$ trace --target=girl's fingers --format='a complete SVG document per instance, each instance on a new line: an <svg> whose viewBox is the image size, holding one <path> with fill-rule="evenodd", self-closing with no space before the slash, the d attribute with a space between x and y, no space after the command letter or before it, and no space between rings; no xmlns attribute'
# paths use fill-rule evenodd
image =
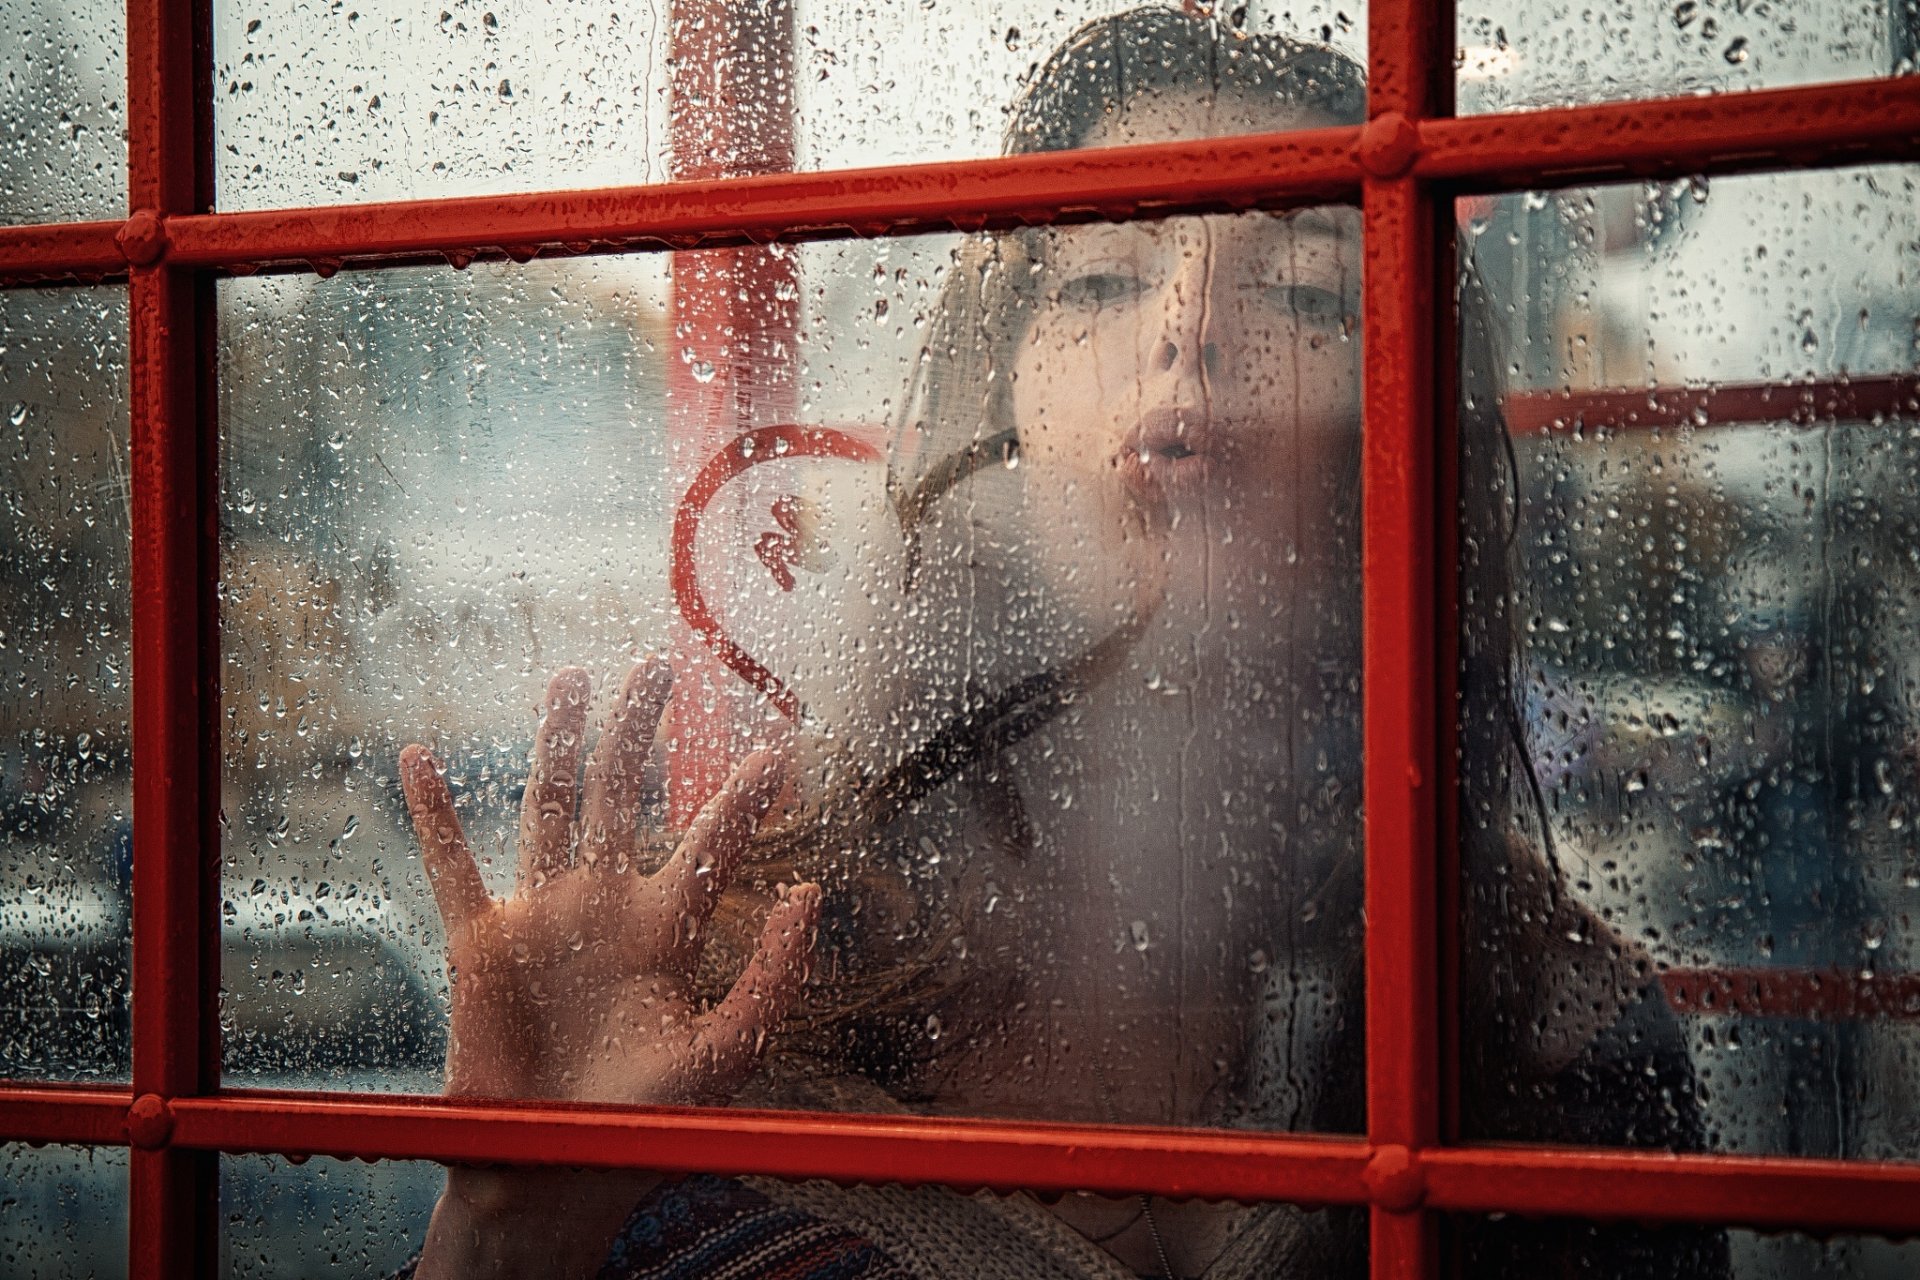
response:
<svg viewBox="0 0 1920 1280"><path fill-rule="evenodd" d="M585 669L567 666L553 676L546 691L546 714L537 731L533 763L523 798L519 830L520 874L523 882L552 874L566 867L576 801L578 768L591 684Z"/></svg>
<svg viewBox="0 0 1920 1280"><path fill-rule="evenodd" d="M758 750L744 760L718 794L702 808L672 857L655 878L666 891L668 900L680 905L703 925L729 882L741 852L771 806L785 780L784 760L772 753Z"/></svg>
<svg viewBox="0 0 1920 1280"><path fill-rule="evenodd" d="M698 1083L696 1091L729 1094L757 1063L766 1039L793 1008L807 979L807 965L820 912L820 888L813 883L793 887L770 911L754 956L725 998L700 1020L693 1047L695 1067L710 1076Z"/></svg>
<svg viewBox="0 0 1920 1280"><path fill-rule="evenodd" d="M586 764L581 811L580 858L590 866L600 862L616 864L620 856L632 852L639 818L644 766L672 686L673 670L663 658L654 657L637 664L626 676L605 730Z"/></svg>
<svg viewBox="0 0 1920 1280"><path fill-rule="evenodd" d="M438 910L449 938L465 930L492 902L466 842L448 790L435 759L425 747L414 743L403 750L400 757L400 778Z"/></svg>

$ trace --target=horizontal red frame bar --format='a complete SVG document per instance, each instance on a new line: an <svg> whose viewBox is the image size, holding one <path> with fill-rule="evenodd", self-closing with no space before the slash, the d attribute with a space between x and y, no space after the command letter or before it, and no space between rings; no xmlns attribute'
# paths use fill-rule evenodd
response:
<svg viewBox="0 0 1920 1280"><path fill-rule="evenodd" d="M626 188L175 217L164 220L164 259L180 265L235 269L329 267L343 262L457 260L496 254L704 245L918 232L1354 199L1361 181L1357 128L1338 128L876 169L780 175ZM1920 156L1920 78L1910 77L1683 99L1670 99L1421 122L1414 172L1464 191L1908 159ZM117 223L0 228L0 279L124 270L111 244Z"/></svg>
<svg viewBox="0 0 1920 1280"><path fill-rule="evenodd" d="M938 1118L655 1109L634 1111L548 1105L469 1104L443 1099L389 1099L236 1091L209 1097L174 1099L173 1145L228 1151L298 1153L352 1157L648 1168L666 1172L711 1172L868 1182L936 1183L966 1188L1148 1192L1181 1197L1283 1199L1322 1203L1364 1203L1368 1195L1361 1176L1371 1152L1363 1140L1211 1131L1052 1125Z"/></svg>
<svg viewBox="0 0 1920 1280"><path fill-rule="evenodd" d="M1789 422L1802 425L1908 415L1920 412L1920 375L1896 374L1802 383L1741 383L1702 388L1670 387L1564 392L1528 392L1509 394L1502 404L1508 430L1515 434L1563 434L1594 429L1638 429Z"/></svg>
<svg viewBox="0 0 1920 1280"><path fill-rule="evenodd" d="M1419 126L1421 150L1414 172L1468 191L1549 187L1645 177L1678 177L1696 173L1731 173L1771 168L1842 165L1920 157L1920 78L1910 76L1773 90L1423 121Z"/></svg>
<svg viewBox="0 0 1920 1280"><path fill-rule="evenodd" d="M615 1167L983 1187L1359 1204L1368 1202L1371 1145L1354 1138L741 1111L620 1111L550 1105L472 1104L436 1099L238 1091L172 1101L172 1146L228 1152ZM1920 1234L1920 1165L1763 1157L1484 1146L1428 1149L1414 1157L1428 1208L1444 1211L1711 1223L1826 1231ZM0 1085L0 1141L125 1144L129 1090Z"/></svg>
<svg viewBox="0 0 1920 1280"><path fill-rule="evenodd" d="M103 1087L21 1084L0 1081L0 1142L124 1145L128 1140L126 1117L134 1095L127 1087Z"/></svg>
<svg viewBox="0 0 1920 1280"><path fill-rule="evenodd" d="M293 211L202 215L168 220L169 262L197 266L274 265L324 259L400 258L558 246L580 249L651 244L686 247L853 235L898 234L1131 216L1143 209L1182 212L1354 198L1362 175L1352 153L1360 130L1349 127L934 164L698 181L609 190L414 202Z"/></svg>
<svg viewBox="0 0 1920 1280"><path fill-rule="evenodd" d="M1822 1232L1850 1231L1901 1236L1920 1234L1920 1165L1780 1158L1481 1147L1432 1149L1420 1156L1429 1207L1448 1211L1657 1222L1687 1222Z"/></svg>
<svg viewBox="0 0 1920 1280"><path fill-rule="evenodd" d="M129 265L117 239L124 222L102 222L0 226L0 278L9 282L32 283L38 280L100 279L125 275Z"/></svg>

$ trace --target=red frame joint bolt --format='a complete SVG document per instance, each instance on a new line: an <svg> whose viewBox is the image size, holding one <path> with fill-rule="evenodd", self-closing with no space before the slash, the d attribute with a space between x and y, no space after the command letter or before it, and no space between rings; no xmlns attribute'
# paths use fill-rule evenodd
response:
<svg viewBox="0 0 1920 1280"><path fill-rule="evenodd" d="M1363 128L1356 149L1356 157L1363 170L1372 177L1384 179L1398 178L1409 172L1423 148L1417 126L1401 112L1386 112L1370 120Z"/></svg>
<svg viewBox="0 0 1920 1280"><path fill-rule="evenodd" d="M1407 1146L1391 1144L1377 1148L1365 1168L1363 1178L1373 1204L1388 1212L1405 1213L1417 1209L1424 1201L1426 1190L1423 1171L1413 1152Z"/></svg>
<svg viewBox="0 0 1920 1280"><path fill-rule="evenodd" d="M155 1094L144 1094L133 1101L127 1113L126 1124L129 1141L134 1147L146 1150L155 1150L164 1147L170 1138L174 1123L174 1114L169 1100Z"/></svg>
<svg viewBox="0 0 1920 1280"><path fill-rule="evenodd" d="M135 266L151 266L160 260L169 244L165 224L154 210L142 209L132 213L116 234L116 242L129 264Z"/></svg>

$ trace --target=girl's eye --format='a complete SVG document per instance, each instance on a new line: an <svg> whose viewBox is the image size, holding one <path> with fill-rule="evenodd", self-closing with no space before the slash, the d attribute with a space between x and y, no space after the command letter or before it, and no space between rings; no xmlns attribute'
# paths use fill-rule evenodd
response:
<svg viewBox="0 0 1920 1280"><path fill-rule="evenodd" d="M1058 298L1069 305L1082 308L1094 309L1131 300L1143 294L1148 286L1140 277L1124 270L1103 269L1090 271L1071 276L1062 282L1057 291Z"/></svg>
<svg viewBox="0 0 1920 1280"><path fill-rule="evenodd" d="M1268 286L1269 297L1280 307L1300 319L1311 323L1330 326L1344 323L1350 311L1346 298L1341 293L1316 286L1284 282Z"/></svg>

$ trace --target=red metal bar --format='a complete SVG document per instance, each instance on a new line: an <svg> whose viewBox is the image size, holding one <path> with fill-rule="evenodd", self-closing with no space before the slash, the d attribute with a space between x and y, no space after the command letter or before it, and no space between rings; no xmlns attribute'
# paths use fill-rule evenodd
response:
<svg viewBox="0 0 1920 1280"><path fill-rule="evenodd" d="M215 577L218 555L210 431L203 430L211 339L211 281L163 263L165 217L207 208L211 195L210 24L208 0L127 0L129 215L119 239L134 267L130 281L133 724L134 745L133 984L133 1093L158 1100L208 1089L217 1084L218 915L210 908L217 890L216 670ZM214 1157L143 1141L131 1154L128 1274L136 1280L210 1273L217 1212ZM165 1138L164 1123L149 1127L143 1139Z"/></svg>
<svg viewBox="0 0 1920 1280"><path fill-rule="evenodd" d="M799 304L798 262L790 250L748 244L674 256L669 320L673 351L667 362L667 484L671 493L684 492L704 464L743 430L792 420ZM795 147L791 0L747 4L737 0L675 0L672 44L673 92L670 126L674 179L703 181L792 171ZM753 691L732 676L695 637L683 632L673 659L677 694L671 706L673 749L669 763L669 823L686 827L748 749ZM738 503L724 499L712 517L729 525L739 518ZM723 568L720 595L730 594Z"/></svg>
<svg viewBox="0 0 1920 1280"><path fill-rule="evenodd" d="M1568 392L1533 392L1509 394L1502 403L1508 430L1517 435L1541 433L1561 434L1594 429L1633 429L1789 422L1801 425L1912 415L1920 411L1920 374L1890 374L1829 381L1776 383L1733 383L1704 388L1666 387Z"/></svg>
<svg viewBox="0 0 1920 1280"><path fill-rule="evenodd" d="M1270 201L1285 204L1352 198L1361 175L1351 155L1356 129L1340 128L1229 139L812 174L775 174L621 189L235 214L168 220L170 262L199 266L267 265L444 255L537 247L681 247L933 231L1130 215L1141 207L1181 213Z"/></svg>
<svg viewBox="0 0 1920 1280"><path fill-rule="evenodd" d="M343 261L418 261L503 253L720 244L884 234L1351 199L1362 175L1353 153L1357 130L1333 129L881 169L778 175L618 189L166 218L167 260L178 265L229 268L335 265ZM1906 160L1920 156L1920 81L1910 77L1686 99L1645 101L1417 123L1416 174L1464 191ZM0 280L106 270L103 224L0 228Z"/></svg>
<svg viewBox="0 0 1920 1280"><path fill-rule="evenodd" d="M97 282L124 276L128 262L116 239L124 224L117 221L59 224L0 226L0 277L26 284L46 280Z"/></svg>
<svg viewBox="0 0 1920 1280"><path fill-rule="evenodd" d="M1422 1161L1429 1207L1453 1211L1717 1224L1832 1232L1868 1232L1910 1236L1920 1232L1920 1165L1757 1157L1495 1148L1459 1148L1428 1151Z"/></svg>
<svg viewBox="0 0 1920 1280"><path fill-rule="evenodd" d="M80 1086L56 1086L37 1083L0 1081L0 1142L15 1142L119 1145L127 1142L126 1115L134 1094L129 1089Z"/></svg>
<svg viewBox="0 0 1920 1280"><path fill-rule="evenodd" d="M1006 1123L922 1117L801 1115L775 1112L644 1110L461 1104L438 1099L380 1099L237 1092L176 1102L173 1142L212 1150L327 1154L448 1161L640 1167L670 1172L714 1172L861 1182L891 1181L1005 1189L1084 1190L1209 1198L1288 1199L1319 1203L1364 1203L1367 1147L1359 1140L1242 1133Z"/></svg>
<svg viewBox="0 0 1920 1280"><path fill-rule="evenodd" d="M1419 125L1421 152L1414 171L1421 177L1446 181L1456 191L1540 188L1641 178L1746 172L1771 168L1822 167L1913 159L1920 154L1920 79L1906 77L1755 92L1429 121Z"/></svg>
<svg viewBox="0 0 1920 1280"><path fill-rule="evenodd" d="M1449 258L1453 221L1432 189L1407 174L1424 118L1451 110L1453 10L1450 0L1375 0L1368 15L1370 118L1356 149L1367 175L1363 201L1363 652L1368 1136L1376 1149L1367 1169L1371 1192L1370 1269L1375 1278L1430 1280L1439 1274L1438 1231L1432 1216L1421 1211L1420 1152L1440 1139L1441 1033L1438 924L1439 636L1446 614L1435 598L1441 578L1436 512L1452 512L1436 427L1436 318L1445 312L1437 271Z"/></svg>

